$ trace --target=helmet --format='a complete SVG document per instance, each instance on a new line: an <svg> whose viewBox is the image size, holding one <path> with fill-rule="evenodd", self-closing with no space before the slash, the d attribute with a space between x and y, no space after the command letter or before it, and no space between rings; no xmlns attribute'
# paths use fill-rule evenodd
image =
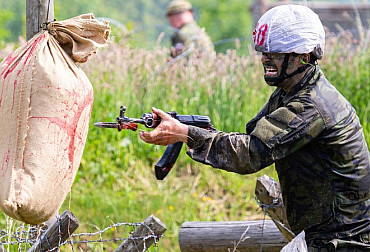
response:
<svg viewBox="0 0 370 252"><path fill-rule="evenodd" d="M295 53L300 54L312 52L317 59L321 59L324 53L325 41L325 32L322 24L317 14L307 7L306 6L289 4L275 7L266 12L259 20L253 33L253 38L256 50L261 52L270 53L268 52L281 53Z"/></svg>
<svg viewBox="0 0 370 252"><path fill-rule="evenodd" d="M180 13L183 12L190 10L192 10L192 6L190 2L183 0L174 0L168 5L167 9L167 13L166 11L167 16L174 14Z"/></svg>

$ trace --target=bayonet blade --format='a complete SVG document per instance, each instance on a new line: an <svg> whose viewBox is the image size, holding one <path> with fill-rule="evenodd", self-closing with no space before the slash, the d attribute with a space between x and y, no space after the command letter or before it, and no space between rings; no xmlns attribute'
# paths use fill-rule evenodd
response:
<svg viewBox="0 0 370 252"><path fill-rule="evenodd" d="M96 122L98 123L94 123L94 126L101 128L114 128L120 131L123 129L127 129L129 130L136 131L138 127L138 125L134 123L128 122L130 123L123 122L120 124L121 123L107 122Z"/></svg>
<svg viewBox="0 0 370 252"><path fill-rule="evenodd" d="M94 123L94 126L101 128L114 128L119 129L119 124L114 122L98 122Z"/></svg>

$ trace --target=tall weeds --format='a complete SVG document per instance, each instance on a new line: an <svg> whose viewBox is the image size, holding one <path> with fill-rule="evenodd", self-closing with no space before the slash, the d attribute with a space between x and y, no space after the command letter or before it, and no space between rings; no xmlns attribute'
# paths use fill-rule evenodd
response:
<svg viewBox="0 0 370 252"><path fill-rule="evenodd" d="M264 83L263 70L258 57L250 47L248 51L242 53L230 50L213 58L200 59L194 54L174 64L168 64L168 50L160 47L150 51L133 49L119 43L112 44L83 67L92 80L95 90L95 101L91 121L113 121L121 104L127 106L127 116L138 117L144 112L149 112L152 106L168 111L174 110L183 114L199 114L208 115L216 128L228 132L236 131L243 132L246 122L253 117L267 100L273 90ZM258 208L254 201L255 178L264 173L276 177L273 167L254 175L242 176L219 171L193 162L185 154L184 148L173 170L164 181L156 181L153 172L153 165L163 152L165 148L142 143L135 132L118 132L91 127L78 181L75 186L88 184L87 179L128 198L121 200L129 200L132 193L137 202L135 208L145 209L140 215L153 213L163 220L169 228L163 245L166 252L170 246L178 251L177 236L181 223L186 220L237 220L261 218L261 212L255 212ZM346 97L356 109L364 128L366 138L369 144L370 137L369 118L369 53L362 53L362 47L348 33L342 36L329 38L324 59L319 62L327 77ZM123 217L111 209L117 218Z"/></svg>
<svg viewBox="0 0 370 252"><path fill-rule="evenodd" d="M262 214L254 200L255 179L265 173L276 178L274 167L267 168L256 174L245 176L229 173L196 163L187 157L184 148L172 171L164 181L156 181L154 174L153 167L165 148L146 144L139 139L137 132L95 128L92 123L99 121L115 121L121 105L127 106L126 116L139 118L143 112L150 112L152 106L168 111L176 111L181 114L195 114L208 115L216 128L228 132L243 132L246 122L252 118L268 99L273 90L264 83L263 70L258 57L250 46L246 52L230 50L215 57L199 58L196 53L190 55L173 64L169 63L167 48L158 47L152 50L132 49L125 42L112 43L81 66L94 86L95 94L89 133L81 165L71 192L62 209L69 209L79 218L81 225L78 231L91 231L91 226L103 227L112 222L138 222L153 214L164 222L168 229L164 238L159 244L157 251L179 251L177 240L180 226L185 221L199 220L204 221L249 220L263 218ZM364 129L366 140L370 143L369 104L370 87L369 78L369 50L363 51L364 46L347 34L328 38L324 59L319 62L329 81L335 85L356 109ZM103 249L111 252L116 245L107 244ZM100 245L93 245L85 250L101 250ZM115 236L126 237L128 233L120 233ZM147 130L143 126L139 126L141 130ZM3 223L0 219L0 230Z"/></svg>

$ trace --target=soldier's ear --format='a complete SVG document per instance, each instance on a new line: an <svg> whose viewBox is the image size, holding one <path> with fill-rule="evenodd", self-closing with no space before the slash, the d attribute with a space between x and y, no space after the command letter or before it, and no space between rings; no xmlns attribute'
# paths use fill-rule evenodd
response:
<svg viewBox="0 0 370 252"><path fill-rule="evenodd" d="M302 64L306 64L310 62L310 54L302 54L301 53L300 58L301 56L300 61Z"/></svg>

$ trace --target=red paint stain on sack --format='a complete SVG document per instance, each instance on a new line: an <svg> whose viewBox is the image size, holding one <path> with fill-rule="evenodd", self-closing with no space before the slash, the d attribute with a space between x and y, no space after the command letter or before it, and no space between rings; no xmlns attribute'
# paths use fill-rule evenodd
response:
<svg viewBox="0 0 370 252"><path fill-rule="evenodd" d="M10 154L11 152L10 147L8 147L8 151L3 154L2 162L2 166L0 170L0 177L5 177L6 174L9 168ZM12 140L11 137L13 136L9 136L9 141L8 146L12 146L11 145Z"/></svg>
<svg viewBox="0 0 370 252"><path fill-rule="evenodd" d="M23 55L21 58L20 56L18 61L14 63L14 62L18 57L19 56L12 57L12 55L10 55L6 58L5 63L9 64L8 65L2 72L1 74L5 80L6 77L7 79L8 74L12 73L12 72L22 60L20 59L23 59ZM27 49L25 53L25 54L28 53L24 61L23 62L23 66L25 66L31 56L33 56L34 53L37 48L37 45L45 38L46 34L44 32L44 34L40 36L31 43Z"/></svg>
<svg viewBox="0 0 370 252"><path fill-rule="evenodd" d="M68 152L68 157L69 163L68 172L63 176L62 182L67 176L73 172L74 153L76 149L75 145L75 141L78 136L82 141L82 136L77 135L77 127L81 117L82 113L86 107L90 106L90 114L92 109L93 97L93 92L91 89L81 104L78 104L77 108L74 112L74 116L72 117L70 122L68 122L68 115L64 115L63 117L30 117L30 119L45 120L49 121L49 123L56 125L62 130L68 134L69 140L69 145L67 150ZM79 96L78 92L72 91L73 92L72 96Z"/></svg>
<svg viewBox="0 0 370 252"><path fill-rule="evenodd" d="M2 104L4 88L8 75L12 73L17 67L20 62L24 62L23 63L22 67L18 70L17 75L14 81L13 86L13 102L11 112L13 111L14 106L15 94L16 88L18 84L18 78L21 73L29 60L34 54L35 50L36 50L38 45L46 36L46 34L43 34L33 41L31 44L27 45L29 47L25 50L24 54L26 55L17 55L13 57L11 53L6 59L5 59L3 64L7 65L1 73L1 77L2 76L4 80L2 86L0 97L0 109Z"/></svg>

